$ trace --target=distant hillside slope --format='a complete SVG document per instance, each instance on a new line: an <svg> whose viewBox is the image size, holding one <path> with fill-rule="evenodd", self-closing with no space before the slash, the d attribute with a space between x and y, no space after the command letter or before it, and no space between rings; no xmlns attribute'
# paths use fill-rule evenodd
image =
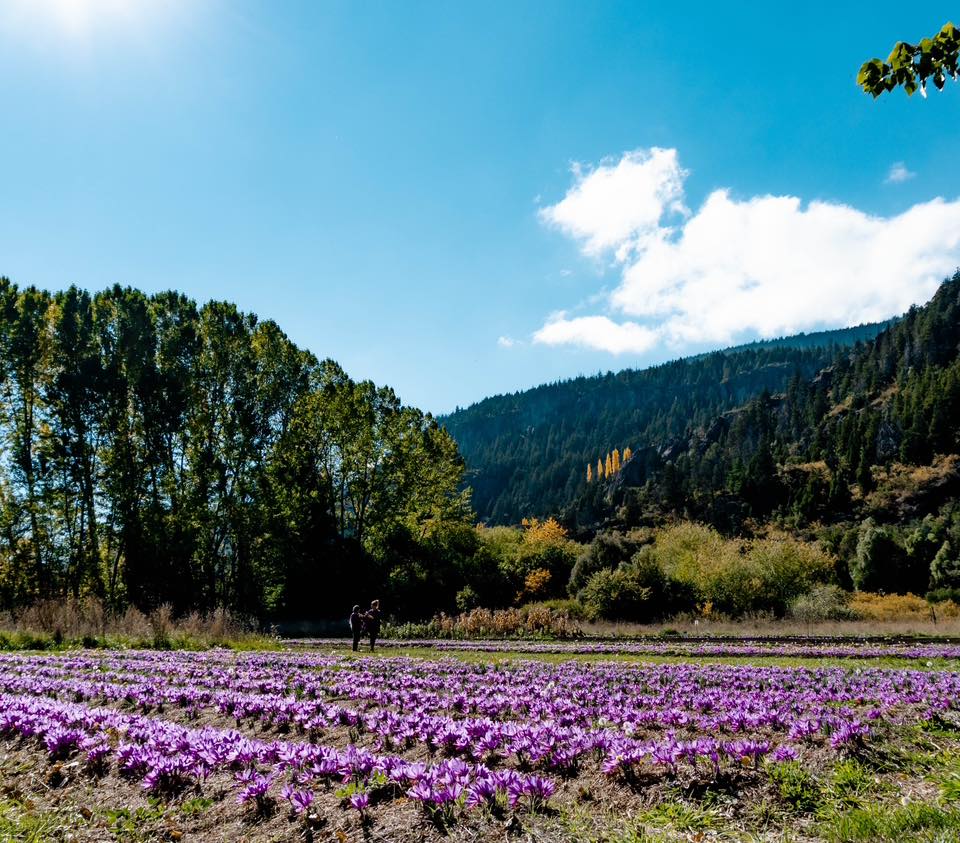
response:
<svg viewBox="0 0 960 843"><path fill-rule="evenodd" d="M554 514L582 495L586 487L586 468L614 448L664 446L766 390L771 393L783 392L793 379L807 380L832 362L843 349L877 336L890 323L879 323L759 342L671 362L643 370L626 370L545 385L524 392L488 398L441 420L458 442L468 468L468 482L473 490L473 503L479 518L490 523L515 523L526 517Z"/></svg>
<svg viewBox="0 0 960 843"><path fill-rule="evenodd" d="M792 379L783 393L762 392L742 405L717 415L707 424L695 424L667 447L639 447L612 477L586 484L578 497L559 516L577 535L624 532L681 518L707 523L730 535L750 535L772 527L822 541L841 563L836 574L843 584L867 590L924 593L931 587L960 597L960 274L943 283L927 305L913 308L874 339L838 354L834 362L809 379Z"/></svg>

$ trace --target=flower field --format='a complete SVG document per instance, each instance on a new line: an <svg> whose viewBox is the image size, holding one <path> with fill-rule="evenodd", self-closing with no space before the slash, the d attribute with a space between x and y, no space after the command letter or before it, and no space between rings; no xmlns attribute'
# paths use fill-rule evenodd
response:
<svg viewBox="0 0 960 843"><path fill-rule="evenodd" d="M71 839L103 839L112 826L81 800L98 792L154 812L157 826L137 829L142 839L230 839L224 828L248 839L406 838L498 839L534 828L543 839L614 839L627 821L636 829L671 804L724 822L728 831L750 829L755 805L766 802L797 813L793 824L819 840L816 813L799 809L790 782L810 782L850 763L881 792L890 773L925 794L935 759L913 782L913 770L894 770L897 752L922 750L948 762L959 749L960 672L932 670L576 660L553 661L351 656L298 650L249 654L135 651L0 656L0 772L3 788L24 804L26 783L39 780L59 807L73 804ZM205 808L185 817L185 804Z"/></svg>
<svg viewBox="0 0 960 843"><path fill-rule="evenodd" d="M389 640L380 642L379 646L394 649L424 649L440 651L546 655L586 655L744 658L748 657L771 658L901 660L909 661L960 660L960 644L947 642L826 640L778 640L741 638L736 640L707 641L634 639L601 641L591 640L483 640L429 639ZM342 647L338 639L291 639L284 643L292 649Z"/></svg>

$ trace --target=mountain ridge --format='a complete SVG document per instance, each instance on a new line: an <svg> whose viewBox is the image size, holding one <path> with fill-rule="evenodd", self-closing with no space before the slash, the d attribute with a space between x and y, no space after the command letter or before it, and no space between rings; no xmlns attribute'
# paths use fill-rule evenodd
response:
<svg viewBox="0 0 960 843"><path fill-rule="evenodd" d="M490 396L470 406L438 418L457 441L468 468L468 482L473 491L473 502L479 519L495 523L515 523L526 517L546 516L561 510L582 492L586 465L616 447L645 445L681 436L690 424L703 423L766 389L773 392L785 389L793 376L810 377L833 361L838 351L872 339L897 320L762 340L666 362L651 367L579 376L512 393Z"/></svg>

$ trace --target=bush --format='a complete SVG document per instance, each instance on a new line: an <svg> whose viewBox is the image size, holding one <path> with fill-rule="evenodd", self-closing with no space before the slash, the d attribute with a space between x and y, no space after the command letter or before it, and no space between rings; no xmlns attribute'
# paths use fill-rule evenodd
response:
<svg viewBox="0 0 960 843"><path fill-rule="evenodd" d="M604 569L593 574L580 594L580 599L584 606L588 616L592 619L625 620L638 621L649 620L652 613L652 589L642 585L635 569L627 565L614 570Z"/></svg>
<svg viewBox="0 0 960 843"><path fill-rule="evenodd" d="M677 603L692 599L714 612L732 617L768 612L778 616L784 615L792 602L815 586L833 578L834 561L818 544L799 541L784 534L745 542L726 540L711 528L694 524L682 524L659 532L652 548L645 548L642 554L655 561L669 581L687 589L686 595L674 585L674 612L681 608Z"/></svg>
<svg viewBox="0 0 960 843"><path fill-rule="evenodd" d="M479 597L474 589L469 584L456 593L455 601L458 611L465 612L477 608L480 602Z"/></svg>
<svg viewBox="0 0 960 843"><path fill-rule="evenodd" d="M796 620L805 622L838 621L855 620L858 616L850 607L850 595L835 585L816 585L807 593L795 598L790 605L789 612L790 617Z"/></svg>
<svg viewBox="0 0 960 843"><path fill-rule="evenodd" d="M510 593L502 603L510 602L510 598L541 597L560 597L582 546L569 539L565 529L553 519L543 520L524 520L522 529L503 527L478 527L481 548L477 558L483 561L481 568L487 575L495 569L504 589ZM528 577L540 571L547 572L550 579L544 579L541 573L535 583L540 592L534 595L525 593ZM486 594L481 593L482 600L489 605Z"/></svg>
<svg viewBox="0 0 960 843"><path fill-rule="evenodd" d="M633 535L628 536L618 532L599 533L591 543L582 550L576 560L569 578L568 591L571 595L580 592L594 574L602 570L614 570L619 566L629 561L641 547L642 539L638 539Z"/></svg>
<svg viewBox="0 0 960 843"><path fill-rule="evenodd" d="M576 599L570 598L557 598L529 604L524 607L528 610L536 608L545 608L557 615L566 617L573 621L582 621L587 620L586 612L582 603Z"/></svg>

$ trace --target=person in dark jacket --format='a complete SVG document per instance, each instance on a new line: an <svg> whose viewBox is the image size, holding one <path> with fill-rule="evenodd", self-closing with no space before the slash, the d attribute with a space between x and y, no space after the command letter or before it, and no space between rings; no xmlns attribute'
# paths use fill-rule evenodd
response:
<svg viewBox="0 0 960 843"><path fill-rule="evenodd" d="M359 605L354 605L349 621L351 631L353 639L353 651L358 651L361 638L364 632L364 621L365 615L361 613Z"/></svg>
<svg viewBox="0 0 960 843"><path fill-rule="evenodd" d="M380 629L380 607L379 600L374 600L371 604L370 608L364 616L365 625L366 631L370 639L370 650L374 652L376 640L379 635Z"/></svg>

